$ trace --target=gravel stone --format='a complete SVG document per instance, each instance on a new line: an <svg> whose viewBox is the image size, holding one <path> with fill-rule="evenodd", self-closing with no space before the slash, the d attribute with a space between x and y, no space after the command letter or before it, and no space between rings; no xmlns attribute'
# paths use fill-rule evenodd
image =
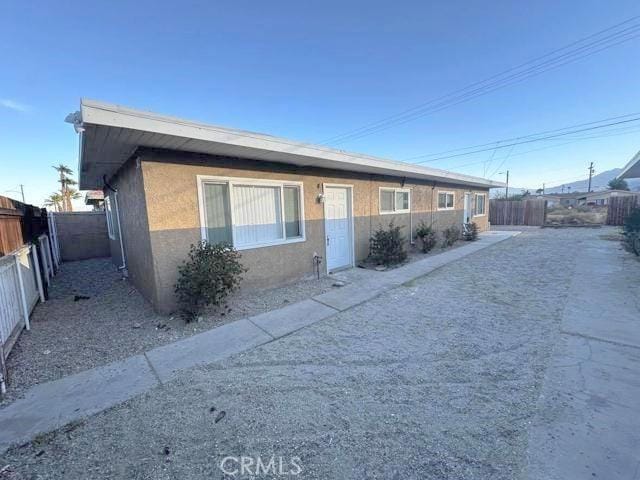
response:
<svg viewBox="0 0 640 480"><path fill-rule="evenodd" d="M1 463L11 465L17 472L41 479L76 478L180 479L225 478L218 464L226 456L292 457L299 457L303 472L296 479L364 479L512 479L521 476L526 449L527 427L534 414L545 370L558 335L560 320L584 236L599 235L603 231L535 229L443 267L426 276L281 339L208 366L186 372L182 377L90 419L70 432L61 430L6 453ZM216 424L212 407L226 412L224 420ZM170 463L161 451L165 446L171 450Z"/></svg>
<svg viewBox="0 0 640 480"><path fill-rule="evenodd" d="M48 301L37 306L31 318L31 330L22 332L7 361L10 383L6 397L0 399L0 408L20 397L31 386L129 357L168 343L202 332L229 322L275 309L330 290L336 277L307 278L271 289L239 291L229 299L229 309L208 311L196 322L187 323L179 316L165 316L155 313L151 306L127 280L123 280L110 259L92 259L61 264L61 270L51 283ZM80 296L87 299L75 301Z"/></svg>

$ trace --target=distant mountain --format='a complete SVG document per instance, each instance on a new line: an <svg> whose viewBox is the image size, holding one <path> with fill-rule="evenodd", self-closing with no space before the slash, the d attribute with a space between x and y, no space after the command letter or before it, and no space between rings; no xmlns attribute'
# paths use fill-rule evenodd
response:
<svg viewBox="0 0 640 480"><path fill-rule="evenodd" d="M608 182L616 177L622 170L622 168L615 168L595 175L592 177L592 191L605 190L608 188ZM564 191L566 194L569 190L569 186L571 192L586 192L588 189L588 179L578 181L564 184ZM640 191L640 179L627 179L630 190L636 190ZM563 190L561 185L545 188L545 193L561 193Z"/></svg>
<svg viewBox="0 0 640 480"><path fill-rule="evenodd" d="M592 191L606 190L608 187L608 182L617 176L622 170L622 168L616 168L602 172L592 177ZM588 178L586 179L564 184L564 193L575 192L588 192ZM528 190L534 194L539 187L531 188L533 187L526 188L509 186L510 195L520 193L524 190ZM640 191L640 179L625 179L631 191ZM558 185L545 188L545 193L563 193L563 185ZM494 189L491 196L503 195L505 189Z"/></svg>

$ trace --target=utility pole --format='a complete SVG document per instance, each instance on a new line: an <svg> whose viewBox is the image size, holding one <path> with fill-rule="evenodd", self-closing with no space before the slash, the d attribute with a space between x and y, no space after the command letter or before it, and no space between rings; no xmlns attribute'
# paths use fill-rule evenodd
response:
<svg viewBox="0 0 640 480"><path fill-rule="evenodd" d="M562 188L561 193L564 194L565 187L564 183L561 188L561 190Z"/></svg>
<svg viewBox="0 0 640 480"><path fill-rule="evenodd" d="M24 187L23 189L24 185L22 184L20 184L20 187L22 199L22 203L26 203L25 200L24 191Z"/></svg>
<svg viewBox="0 0 640 480"><path fill-rule="evenodd" d="M545 183L543 183L542 186L542 194L544 197L545 191Z"/></svg>
<svg viewBox="0 0 640 480"><path fill-rule="evenodd" d="M592 176L594 172L593 163L594 162L591 162L588 171L589 169L589 178L588 189L588 193L591 192Z"/></svg>
<svg viewBox="0 0 640 480"><path fill-rule="evenodd" d="M509 170L507 170L506 173L506 182L505 199L509 200L508 199L509 181Z"/></svg>

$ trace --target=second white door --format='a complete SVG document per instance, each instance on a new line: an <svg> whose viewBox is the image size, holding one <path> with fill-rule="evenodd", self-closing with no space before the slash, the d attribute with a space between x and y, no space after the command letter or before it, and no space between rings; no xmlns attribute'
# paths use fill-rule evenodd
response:
<svg viewBox="0 0 640 480"><path fill-rule="evenodd" d="M327 268L329 272L344 267L352 266L352 248L353 244L352 235L351 202L351 189L347 187L327 187L324 188L324 201L326 256Z"/></svg>

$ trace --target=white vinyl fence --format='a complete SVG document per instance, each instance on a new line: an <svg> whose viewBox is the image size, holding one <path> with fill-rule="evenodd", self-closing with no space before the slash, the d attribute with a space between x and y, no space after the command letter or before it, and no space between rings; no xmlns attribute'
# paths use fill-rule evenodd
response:
<svg viewBox="0 0 640 480"><path fill-rule="evenodd" d="M6 371L5 362L8 355L23 328L30 329L29 317L38 301L45 302L42 279L40 273L38 254L35 245L26 245L7 255L0 258L0 394L5 392ZM48 266L43 263L46 282L54 273L51 251L47 235L42 235L38 241L42 246L43 262L52 262Z"/></svg>

